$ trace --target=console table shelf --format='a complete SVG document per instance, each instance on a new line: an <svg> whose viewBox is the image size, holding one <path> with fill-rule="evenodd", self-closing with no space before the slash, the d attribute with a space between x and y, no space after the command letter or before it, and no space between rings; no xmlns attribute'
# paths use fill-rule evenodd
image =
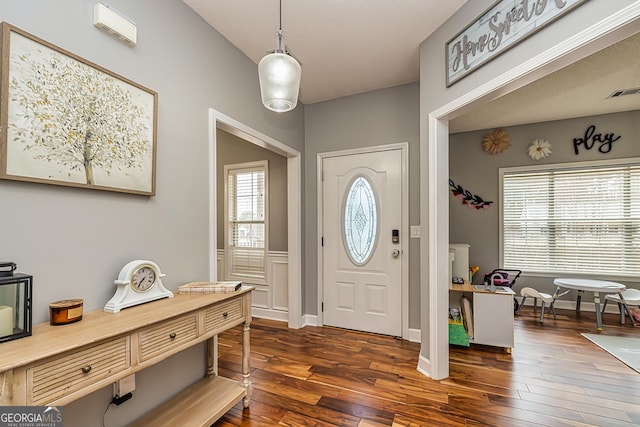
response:
<svg viewBox="0 0 640 427"><path fill-rule="evenodd" d="M181 351L201 342L207 342L207 369L203 378L140 420L154 419L139 425L164 425L155 418L173 426L179 423L170 421L174 415L182 422L189 418L189 425L209 426L226 411L241 400L248 408L251 394L249 371L251 300L252 287L243 286L240 290L230 293L178 295L125 309L117 313L109 313L99 310L86 313L80 322L52 327L48 322L34 325L31 336L0 344L0 406L42 405L53 406L65 405L143 369L156 364ZM242 341L242 382L217 376L216 365L217 356L216 335L239 324L243 324Z"/></svg>
<svg viewBox="0 0 640 427"><path fill-rule="evenodd" d="M172 427L182 425L203 426L210 426L245 396L245 389L235 381L222 377L203 378L203 379L186 388L177 395L155 408L150 412L128 425L128 427Z"/></svg>

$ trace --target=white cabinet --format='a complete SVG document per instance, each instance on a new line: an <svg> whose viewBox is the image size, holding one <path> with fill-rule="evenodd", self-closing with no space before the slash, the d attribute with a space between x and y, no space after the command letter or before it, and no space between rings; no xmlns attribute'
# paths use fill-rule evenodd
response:
<svg viewBox="0 0 640 427"><path fill-rule="evenodd" d="M466 281L462 285L450 284L450 306L457 307L463 295L470 299L473 323L473 336L469 338L470 343L502 347L510 351L514 344L514 309L513 298L515 294L512 289L506 288L502 291L492 292L476 289Z"/></svg>
<svg viewBox="0 0 640 427"><path fill-rule="evenodd" d="M472 307L474 323L474 337L470 342L472 343L503 347L510 349L514 346L514 315L513 292L509 293L496 293L475 291L473 295Z"/></svg>

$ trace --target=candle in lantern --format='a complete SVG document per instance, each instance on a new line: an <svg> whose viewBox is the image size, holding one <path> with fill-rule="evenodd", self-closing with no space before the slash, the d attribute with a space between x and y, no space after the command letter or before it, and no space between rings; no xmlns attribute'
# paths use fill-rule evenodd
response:
<svg viewBox="0 0 640 427"><path fill-rule="evenodd" d="M14 323L13 308L9 306L4 306L0 305L0 337L8 336L13 335L14 331Z"/></svg>

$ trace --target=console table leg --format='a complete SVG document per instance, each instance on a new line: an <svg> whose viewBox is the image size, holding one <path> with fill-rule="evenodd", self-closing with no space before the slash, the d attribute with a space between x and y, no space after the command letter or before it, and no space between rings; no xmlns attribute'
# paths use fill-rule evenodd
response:
<svg viewBox="0 0 640 427"><path fill-rule="evenodd" d="M11 406L16 404L13 401L13 383L14 379L13 370L9 370L0 373L0 406Z"/></svg>
<svg viewBox="0 0 640 427"><path fill-rule="evenodd" d="M243 405L246 409L249 407L252 391L250 376L250 326L249 322L243 323L242 346L242 374L243 378L242 383L246 390L246 395L243 400Z"/></svg>
<svg viewBox="0 0 640 427"><path fill-rule="evenodd" d="M218 376L218 336L216 335L207 340L207 364L206 377Z"/></svg>

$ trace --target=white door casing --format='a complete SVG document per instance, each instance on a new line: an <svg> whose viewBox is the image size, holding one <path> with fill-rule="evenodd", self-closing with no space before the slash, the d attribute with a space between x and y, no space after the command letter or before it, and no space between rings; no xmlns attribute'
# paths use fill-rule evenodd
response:
<svg viewBox="0 0 640 427"><path fill-rule="evenodd" d="M302 176L301 165L301 153L296 150L257 131L250 127L215 110L210 107L209 112L209 256L209 280L214 281L218 279L217 266L216 175L216 137L218 128L247 141L281 155L287 158L287 192L288 238L287 242L288 252L287 273L288 291L288 327L296 329L303 326L302 305L302 214L301 191Z"/></svg>
<svg viewBox="0 0 640 427"><path fill-rule="evenodd" d="M403 263L406 234L403 225L403 150L398 147L391 149L322 157L322 198L321 225L323 294L322 292L323 323L328 325L395 336L403 336ZM372 242L371 246L354 244L349 232L357 239L361 237ZM351 212L352 221L345 222L346 211ZM394 242L392 238L393 230L398 230L398 240ZM357 247L352 255L348 254L348 246ZM356 201L353 205L348 205L347 199Z"/></svg>
<svg viewBox="0 0 640 427"><path fill-rule="evenodd" d="M519 88L636 33L640 16L640 0L626 7L568 38L539 54L431 112L427 115L428 125L426 134L421 128L420 147L420 181L422 185L420 191L420 220L423 225L423 238L420 243L422 264L429 267L421 269L421 304L429 306L428 315L421 318L422 342L418 370L436 380L446 378L449 374L448 317L448 248L449 242L448 223L448 182L449 120L473 109L482 107L487 101Z"/></svg>

